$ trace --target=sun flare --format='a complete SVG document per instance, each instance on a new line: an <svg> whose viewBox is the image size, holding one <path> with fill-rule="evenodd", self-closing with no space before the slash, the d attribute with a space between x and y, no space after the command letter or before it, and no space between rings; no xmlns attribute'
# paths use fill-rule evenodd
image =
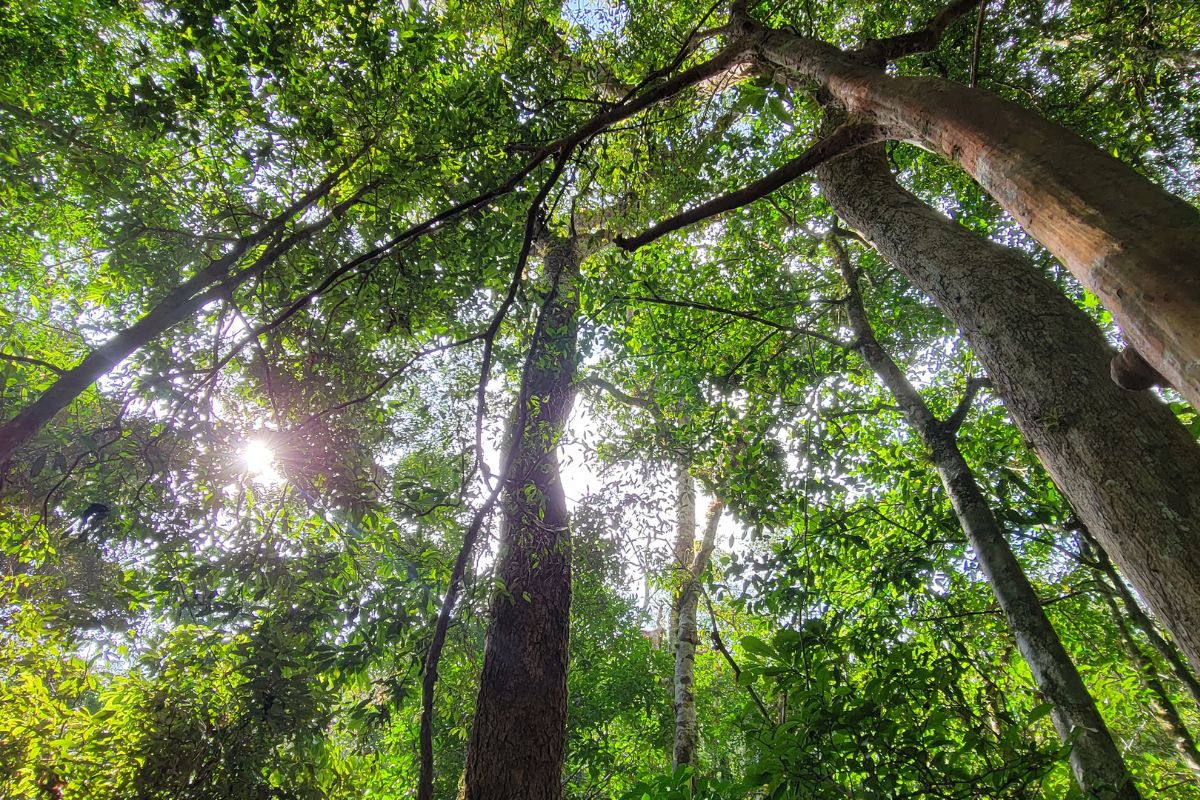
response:
<svg viewBox="0 0 1200 800"><path fill-rule="evenodd" d="M250 440L243 446L241 455L247 474L262 482L269 483L278 482L281 478L276 467L276 460L274 451L267 443L260 440Z"/></svg>

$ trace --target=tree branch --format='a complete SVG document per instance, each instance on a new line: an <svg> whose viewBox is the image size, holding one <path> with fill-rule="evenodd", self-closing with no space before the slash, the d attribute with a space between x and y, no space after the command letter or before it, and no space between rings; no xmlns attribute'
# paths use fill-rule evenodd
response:
<svg viewBox="0 0 1200 800"><path fill-rule="evenodd" d="M603 390L624 404L650 410L657 416L658 410L656 404L651 400L634 396L625 392L614 384L605 379L595 376L589 376L579 381L580 386L594 386Z"/></svg>
<svg viewBox="0 0 1200 800"><path fill-rule="evenodd" d="M973 377L968 380L963 396L952 413L943 423L943 429L950 433L957 433L969 412L975 397L981 389L992 388L992 382L986 378Z"/></svg>
<svg viewBox="0 0 1200 800"><path fill-rule="evenodd" d="M935 49L949 27L976 7L981 0L954 0L932 20L920 29L899 35L870 41L857 51L858 55L873 63L881 66L890 61L906 56Z"/></svg>
<svg viewBox="0 0 1200 800"><path fill-rule="evenodd" d="M981 52L982 36L988 3L988 0L983 0L979 5L973 40L969 77L969 84L973 89L978 85L978 71Z"/></svg>
<svg viewBox="0 0 1200 800"><path fill-rule="evenodd" d="M805 335L841 348L849 348L850 344L814 330L776 322L749 312L721 307L697 301L688 301L657 297L635 296L619 296L613 299L635 302L639 302L711 312L755 322L781 332Z"/></svg>
<svg viewBox="0 0 1200 800"><path fill-rule="evenodd" d="M741 673L741 669L721 637L717 623L717 618L711 600L706 592L702 592L710 615L711 633L713 643L721 653L733 672L736 681ZM747 685L747 689L764 720L769 724L773 725L774 721L765 704L753 686Z"/></svg>
<svg viewBox="0 0 1200 800"><path fill-rule="evenodd" d="M743 188L706 202L694 208L676 215L631 238L616 236L615 244L631 253L669 233L752 203L800 177L825 162L837 156L886 139L886 130L877 125L865 123L848 123L814 144L803 153L776 170Z"/></svg>
<svg viewBox="0 0 1200 800"><path fill-rule="evenodd" d="M0 352L0 359L6 360L11 362L27 364L40 367L52 372L60 377L67 371L48 362L36 358Z"/></svg>

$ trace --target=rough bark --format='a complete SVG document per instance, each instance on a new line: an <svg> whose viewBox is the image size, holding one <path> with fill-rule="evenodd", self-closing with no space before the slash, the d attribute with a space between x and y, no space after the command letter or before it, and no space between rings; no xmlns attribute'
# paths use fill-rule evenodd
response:
<svg viewBox="0 0 1200 800"><path fill-rule="evenodd" d="M1108 378L1112 352L1095 324L1017 251L991 243L927 206L896 183L881 148L872 146L818 167L817 174L833 210L922 291L930 296L969 341L1013 419L1075 511L1172 634L1194 666L1200 662L1200 448L1157 397L1123 391Z"/></svg>
<svg viewBox="0 0 1200 800"><path fill-rule="evenodd" d="M1069 756L1072 772L1081 789L1089 796L1099 798L1136 798L1140 796L1095 704L1044 611L1041 602L1012 551L974 475L958 447L956 432L934 416L913 386L875 338L857 290L857 280L845 252L839 252L839 260L851 292L845 304L856 337L855 348L892 394L911 428L927 447L958 519L989 582L1039 691L1052 706L1050 716L1062 742L1073 742Z"/></svg>
<svg viewBox="0 0 1200 800"><path fill-rule="evenodd" d="M761 59L814 82L856 120L876 122L893 134L959 164L1032 236L1059 258L1110 310L1135 349L1194 405L1200 409L1200 212L1062 126L983 90L932 77L891 76L861 56L781 30L762 34ZM746 20L747 31L763 30Z"/></svg>
<svg viewBox="0 0 1200 800"><path fill-rule="evenodd" d="M463 797L469 800L555 800L560 797L565 740L570 569L568 513L556 452L573 403L578 303L575 282L579 264L573 240L556 244L546 256L546 270L554 282L538 323L522 383L511 436L513 449L505 479L500 550L496 570L498 586L493 598L475 717L468 745Z"/></svg>
<svg viewBox="0 0 1200 800"><path fill-rule="evenodd" d="M697 610L702 578L714 549L716 532L724 506L720 501L713 501L709 508L701 542L697 549L694 539L694 500L693 496L693 523L680 585L674 605L678 622L674 647L675 656L674 691L675 728L673 758L673 767L695 764L698 735L694 685L694 666L696 650L699 643Z"/></svg>

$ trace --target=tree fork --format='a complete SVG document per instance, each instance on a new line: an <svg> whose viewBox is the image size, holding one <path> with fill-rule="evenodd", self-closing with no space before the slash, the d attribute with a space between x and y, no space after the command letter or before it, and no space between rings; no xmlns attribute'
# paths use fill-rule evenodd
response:
<svg viewBox="0 0 1200 800"><path fill-rule="evenodd" d="M757 31L763 42L757 51L764 65L784 69L813 82L854 119L876 122L896 136L954 161L979 183L1026 231L1063 262L1109 309L1136 350L1194 405L1200 409L1200 212L1064 127L986 91L931 77L891 76L882 71L880 57L867 48L855 54L787 31L766 29L745 16L740 21L749 36ZM918 43L925 50L937 43L935 38Z"/></svg>
<svg viewBox="0 0 1200 800"><path fill-rule="evenodd" d="M829 242L849 290L845 305L856 338L855 348L894 397L910 427L931 452L932 459L963 530L967 536L1039 690L1052 705L1051 718L1062 742L1072 744L1069 757L1072 772L1081 789L1089 796L1109 800L1133 800L1140 796L1100 713L1042 607L1041 602L1012 551L972 471L958 447L956 430L932 414L927 404L875 338L859 292L856 272L837 237L830 235Z"/></svg>
<svg viewBox="0 0 1200 800"><path fill-rule="evenodd" d="M817 168L817 177L834 211L938 306L971 344L1016 425L1080 517L1174 637L1195 668L1200 659L1200 447L1164 404L1150 394L1125 392L1109 379L1110 347L1091 319L1044 277L1022 253L994 243L952 221L898 185L879 146L863 148Z"/></svg>

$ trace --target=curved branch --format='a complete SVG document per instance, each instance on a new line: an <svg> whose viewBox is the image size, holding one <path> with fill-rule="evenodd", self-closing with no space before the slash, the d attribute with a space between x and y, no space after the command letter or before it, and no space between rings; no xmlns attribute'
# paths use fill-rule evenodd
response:
<svg viewBox="0 0 1200 800"><path fill-rule="evenodd" d="M935 49L950 26L976 8L981 0L955 0L948 5L932 20L920 29L899 35L870 41L857 52L869 61L879 65L906 56Z"/></svg>
<svg viewBox="0 0 1200 800"><path fill-rule="evenodd" d="M887 138L886 130L877 125L869 123L848 123L814 144L803 153L776 170L743 188L704 203L694 208L676 215L631 238L616 236L615 243L622 249L632 252L672 232L755 202L833 158Z"/></svg>

